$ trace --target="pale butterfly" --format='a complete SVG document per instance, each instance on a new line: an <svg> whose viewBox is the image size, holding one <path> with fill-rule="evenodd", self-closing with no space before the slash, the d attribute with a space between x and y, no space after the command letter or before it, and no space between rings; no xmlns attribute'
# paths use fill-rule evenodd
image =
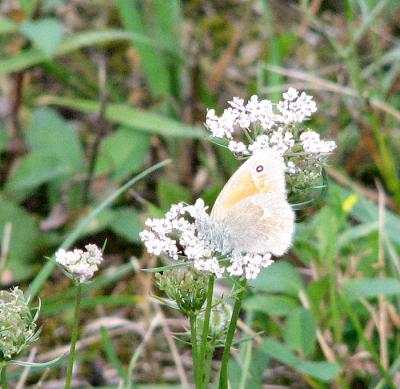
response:
<svg viewBox="0 0 400 389"><path fill-rule="evenodd" d="M285 167L282 157L274 151L269 149L260 151L249 158L232 176L219 194L211 211L211 220L222 227L229 241L229 245L232 251L259 254L270 253L276 256L284 254L291 245L294 228L295 215L287 199L285 183Z"/></svg>

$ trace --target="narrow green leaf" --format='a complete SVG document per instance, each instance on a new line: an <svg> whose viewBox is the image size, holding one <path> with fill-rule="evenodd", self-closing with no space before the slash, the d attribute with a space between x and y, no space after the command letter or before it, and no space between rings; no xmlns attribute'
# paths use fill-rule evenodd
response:
<svg viewBox="0 0 400 389"><path fill-rule="evenodd" d="M400 280L392 278L364 278L362 279L351 279L346 282L344 286L344 290L349 300L354 300L358 298L368 298L377 297L380 295L400 295Z"/></svg>
<svg viewBox="0 0 400 389"><path fill-rule="evenodd" d="M150 90L151 90L153 96L161 96L169 94L171 85L170 82L170 78L163 54L159 50L155 50L155 48L137 41L136 42L132 42L136 49L141 60L141 66ZM117 0L116 4L123 24L126 29L131 32L143 36L148 36L143 20L138 10L138 4L140 3L135 0ZM144 4L145 8L149 4Z"/></svg>
<svg viewBox="0 0 400 389"><path fill-rule="evenodd" d="M205 136L205 132L199 128L188 125L158 114L131 107L126 104L107 104L106 118L112 122L134 128L143 131L161 135L188 138L195 138L200 139ZM59 106L77 110L83 112L91 113L98 112L99 108L99 104L97 101L77 99L53 96L44 96L38 101L42 104Z"/></svg>
<svg viewBox="0 0 400 389"><path fill-rule="evenodd" d="M272 316L286 316L292 312L295 309L299 307L299 302L295 299L291 297L287 296L277 296L273 295L257 294L246 299L243 303L243 307L245 310L252 311L262 312Z"/></svg>
<svg viewBox="0 0 400 389"><path fill-rule="evenodd" d="M67 36L55 52L55 56L60 56L87 46L91 46L116 41L132 41L155 47L162 51L169 51L176 56L176 53L169 48L162 47L160 43L153 40L145 36L120 30L108 29L102 30L93 30L75 33ZM0 76L7 74L11 72L15 72L37 65L48 60L45 54L39 49L34 48L25 50L19 54L2 60L0 60Z"/></svg>
<svg viewBox="0 0 400 389"><path fill-rule="evenodd" d="M339 371L340 366L336 363L304 361L300 359L284 345L276 340L269 338L263 342L262 347L263 351L273 358L292 367L298 371L309 376L325 382L331 381L335 378Z"/></svg>
<svg viewBox="0 0 400 389"><path fill-rule="evenodd" d="M115 351L114 350L110 335L107 328L102 326L100 330L100 332L102 339L102 345L108 359L114 368L115 368L119 375L119 377L126 381L127 377L127 372L124 368Z"/></svg>

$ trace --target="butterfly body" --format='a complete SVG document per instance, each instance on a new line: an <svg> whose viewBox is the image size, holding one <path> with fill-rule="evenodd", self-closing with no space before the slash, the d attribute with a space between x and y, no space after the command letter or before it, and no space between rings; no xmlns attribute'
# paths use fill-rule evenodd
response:
<svg viewBox="0 0 400 389"><path fill-rule="evenodd" d="M268 150L253 155L234 173L217 198L211 213L211 220L223 226L232 250L238 252L244 252L260 254L271 253L275 255L282 255L290 247L294 230L294 213L287 201L284 172L285 168L282 158L272 150Z"/></svg>

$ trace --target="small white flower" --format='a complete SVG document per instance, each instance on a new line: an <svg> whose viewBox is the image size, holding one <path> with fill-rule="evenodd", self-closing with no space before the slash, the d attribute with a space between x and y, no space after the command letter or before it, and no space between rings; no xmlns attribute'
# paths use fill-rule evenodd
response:
<svg viewBox="0 0 400 389"><path fill-rule="evenodd" d="M304 151L314 154L326 154L332 152L336 147L336 143L333 141L324 141L320 139L320 135L313 131L305 131L300 135L300 139L302 143Z"/></svg>
<svg viewBox="0 0 400 389"><path fill-rule="evenodd" d="M248 154L248 151L246 146L243 142L239 142L231 140L228 145L229 150L238 155L243 155Z"/></svg>
<svg viewBox="0 0 400 389"><path fill-rule="evenodd" d="M55 255L56 262L63 266L67 272L71 274L71 276L77 279L82 283L88 282L93 276L98 269L98 265L100 265L103 260L103 255L101 250L94 244L89 244L85 246L86 251L75 249L71 251L67 251L63 249L58 250Z"/></svg>
<svg viewBox="0 0 400 389"><path fill-rule="evenodd" d="M292 161L288 161L286 165L286 172L289 174L296 174L298 170L297 169L295 165Z"/></svg>

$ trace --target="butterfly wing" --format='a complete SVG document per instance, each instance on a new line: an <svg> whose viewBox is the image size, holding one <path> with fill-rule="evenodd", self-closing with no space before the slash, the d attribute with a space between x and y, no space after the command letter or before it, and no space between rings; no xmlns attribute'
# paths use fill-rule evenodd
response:
<svg viewBox="0 0 400 389"><path fill-rule="evenodd" d="M281 157L272 151L267 151L260 154L253 155L233 174L220 193L216 200L210 216L217 221L224 219L228 210L236 205L244 199L249 198L256 195L270 193L279 193L283 196L286 196L284 172L284 165ZM257 172L257 168L262 168L262 172Z"/></svg>
<svg viewBox="0 0 400 389"><path fill-rule="evenodd" d="M231 246L234 251L264 254L269 252L277 256L284 254L291 245L294 228L295 215L291 207L287 202L285 197L278 193L268 193L257 195L243 200L233 207L228 210L225 217L221 222L224 226L228 238Z"/></svg>

